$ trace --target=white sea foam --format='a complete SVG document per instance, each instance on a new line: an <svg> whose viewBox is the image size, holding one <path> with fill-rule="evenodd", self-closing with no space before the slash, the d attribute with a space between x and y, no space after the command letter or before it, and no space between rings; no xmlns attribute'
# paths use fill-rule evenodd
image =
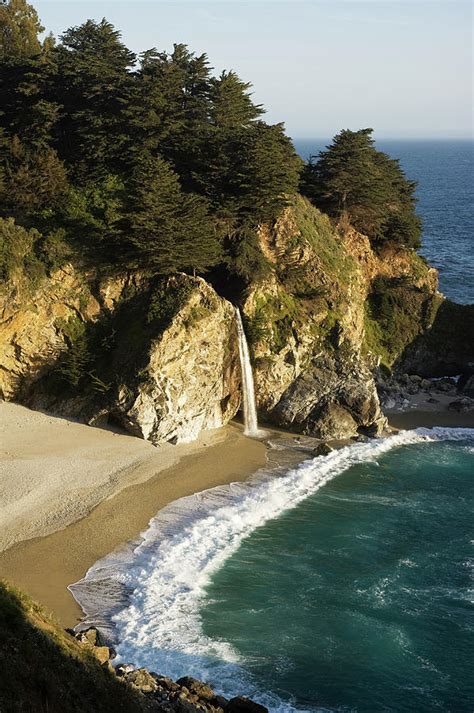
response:
<svg viewBox="0 0 474 713"><path fill-rule="evenodd" d="M215 488L177 501L160 511L138 541L104 558L91 567L85 578L69 588L86 612L86 624L97 624L115 640L119 658L176 678L189 675L211 682L218 691L227 696L243 694L253 697L275 711L295 710L293 706L258 688L245 669L236 652L228 642L212 640L202 630L200 612L210 578L239 547L243 539L257 528L295 506L352 465L375 459L393 448L425 441L470 439L474 437L474 429L431 428L407 431L382 439L347 446L324 457L313 458L288 471L282 468L258 472L249 482Z"/></svg>

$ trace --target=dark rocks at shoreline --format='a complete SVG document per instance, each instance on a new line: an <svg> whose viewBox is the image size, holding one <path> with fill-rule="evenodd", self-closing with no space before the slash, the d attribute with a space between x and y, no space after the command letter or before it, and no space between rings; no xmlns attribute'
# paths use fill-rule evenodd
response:
<svg viewBox="0 0 474 713"><path fill-rule="evenodd" d="M215 693L213 689L206 683L189 676L185 676L175 681L168 677L149 671L145 668L137 668L131 663L119 664L115 669L110 662L116 655L113 648L106 646L99 632L94 626L86 630L76 633L72 630L67 630L83 648L95 655L103 667L115 675L117 679L143 697L143 710L167 713L269 713L267 708L243 696L238 696L229 700Z"/></svg>
<svg viewBox="0 0 474 713"><path fill-rule="evenodd" d="M472 377L459 377L425 378L417 374L395 373L388 375L377 373L376 378L377 388L382 407L386 409L402 409L409 406L413 396L425 393L428 397L425 402L432 404L440 403L441 399L436 397L452 396L453 401L448 404L448 409L463 412L471 411L474 407L474 399L470 398L472 386Z"/></svg>
<svg viewBox="0 0 474 713"><path fill-rule="evenodd" d="M321 442L313 451L313 455L316 456L324 456L328 455L334 450L328 443L324 442Z"/></svg>

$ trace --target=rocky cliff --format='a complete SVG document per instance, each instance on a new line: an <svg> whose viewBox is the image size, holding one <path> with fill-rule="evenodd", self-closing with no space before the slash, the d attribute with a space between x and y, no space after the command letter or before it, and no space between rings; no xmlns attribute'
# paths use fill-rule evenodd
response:
<svg viewBox="0 0 474 713"><path fill-rule="evenodd" d="M349 437L361 432L377 436L385 425L373 376L375 368L439 371L447 368L439 353L455 365L439 344L446 330L464 369L468 369L471 348L447 312L450 308L437 291L437 274L413 250L391 246L376 253L367 238L348 226L335 226L302 197L296 197L273 224L259 227L257 244L266 269L233 297L242 310L253 361L258 409L265 420L325 439ZM0 388L2 397L98 424L112 419L134 433L155 443L191 441L204 429L220 427L234 417L240 407L240 372L234 306L207 281L182 274L163 279L136 273L104 277L67 265L35 286L14 278L0 291Z"/></svg>

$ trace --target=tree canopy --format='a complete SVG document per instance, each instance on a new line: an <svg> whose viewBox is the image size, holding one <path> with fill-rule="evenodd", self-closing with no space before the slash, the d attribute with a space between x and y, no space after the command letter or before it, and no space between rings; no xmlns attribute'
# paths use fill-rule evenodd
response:
<svg viewBox="0 0 474 713"><path fill-rule="evenodd" d="M269 124L263 119L264 109L253 101L250 85L230 70L214 75L206 54L195 55L186 45L176 43L170 53L151 48L137 57L122 41L120 33L104 18L67 29L56 43L51 37L41 42L42 27L35 9L25 0L0 0L0 218L8 222L9 245L24 232L13 229L11 221L34 237L30 247L46 265L55 265L62 255L109 269L137 269L165 275L180 270L202 273L220 264L227 273L250 279L262 269L265 261L257 240L257 226L275 219L299 186L302 164L282 124ZM414 212L414 184L407 181L397 163L374 148L370 130L340 133L325 153L304 168L300 187L316 205L336 218L343 214L375 241L391 240L416 246L420 227Z"/></svg>
<svg viewBox="0 0 474 713"><path fill-rule="evenodd" d="M271 126L262 120L263 109L252 101L251 86L230 70L214 76L206 54L195 55L184 44L176 44L170 53L151 48L138 57L123 44L120 34L107 20L89 21L65 31L57 44L38 39L43 29L34 8L24 0L6 0L0 6L0 217L13 219L25 229L36 228L44 237L60 235L78 256L114 266L143 269L165 274L179 270L203 272L220 262L235 271L235 245L253 239L259 222L275 218L289 195L297 190L300 162L281 124Z"/></svg>
<svg viewBox="0 0 474 713"><path fill-rule="evenodd" d="M417 248L420 243L421 223L415 212L415 182L407 180L398 162L375 148L372 136L373 129L368 128L357 131L343 130L334 139L331 145L321 152L315 162L313 156L303 170L301 178L301 191L320 209L336 219L346 217L352 225L368 235L375 244L391 241Z"/></svg>
<svg viewBox="0 0 474 713"><path fill-rule="evenodd" d="M45 30L41 25L36 10L25 0L10 0L6 2L2 0L0 4L0 62L25 59L40 53L42 45L37 36Z"/></svg>

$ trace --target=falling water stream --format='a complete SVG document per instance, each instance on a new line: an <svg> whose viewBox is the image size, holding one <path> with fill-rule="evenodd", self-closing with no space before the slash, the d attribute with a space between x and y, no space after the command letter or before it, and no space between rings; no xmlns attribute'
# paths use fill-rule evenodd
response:
<svg viewBox="0 0 474 713"><path fill-rule="evenodd" d="M260 435L258 424L256 407L253 375L248 346L239 308L235 307L238 335L239 349L242 377L243 409L244 413L245 435L255 437Z"/></svg>

